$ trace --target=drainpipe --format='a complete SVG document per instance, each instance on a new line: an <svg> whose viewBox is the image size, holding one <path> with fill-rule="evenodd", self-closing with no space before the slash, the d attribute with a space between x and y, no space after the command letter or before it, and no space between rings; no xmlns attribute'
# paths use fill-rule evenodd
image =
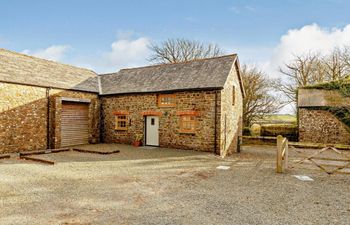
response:
<svg viewBox="0 0 350 225"><path fill-rule="evenodd" d="M47 107L47 144L46 142L47 147L45 148L50 149L50 138L51 134L50 119L51 118L50 115L50 109L51 105L50 100L50 93L51 87L47 87L49 88L46 88Z"/></svg>
<svg viewBox="0 0 350 225"><path fill-rule="evenodd" d="M104 114L103 103L102 99L100 95L98 95L98 100L100 105L99 106L99 143L104 143Z"/></svg>
<svg viewBox="0 0 350 225"><path fill-rule="evenodd" d="M214 154L217 154L217 107L218 91L215 91L215 101L214 116Z"/></svg>

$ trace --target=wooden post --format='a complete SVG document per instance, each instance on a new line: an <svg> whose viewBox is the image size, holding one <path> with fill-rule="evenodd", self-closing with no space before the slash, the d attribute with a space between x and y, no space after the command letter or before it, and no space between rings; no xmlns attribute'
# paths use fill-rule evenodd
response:
<svg viewBox="0 0 350 225"><path fill-rule="evenodd" d="M240 153L241 151L242 140L242 136L238 136L237 150L237 153Z"/></svg>
<svg viewBox="0 0 350 225"><path fill-rule="evenodd" d="M282 167L282 149L283 151L282 147L283 137L280 135L278 135L277 138L277 156L276 171L277 173L281 173L283 172Z"/></svg>
<svg viewBox="0 0 350 225"><path fill-rule="evenodd" d="M282 169L288 169L288 153L289 155L288 150L289 152L288 144L289 144L287 139L285 140L286 142L285 149L286 147L284 158L284 168Z"/></svg>

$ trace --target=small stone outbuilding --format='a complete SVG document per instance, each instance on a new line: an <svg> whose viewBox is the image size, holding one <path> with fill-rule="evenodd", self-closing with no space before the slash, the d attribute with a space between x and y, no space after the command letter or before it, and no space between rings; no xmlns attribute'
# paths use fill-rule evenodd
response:
<svg viewBox="0 0 350 225"><path fill-rule="evenodd" d="M63 147L73 144L84 144L98 142L99 136L99 108L97 74L92 71L37 58L2 49L0 49L0 153Z"/></svg>
<svg viewBox="0 0 350 225"><path fill-rule="evenodd" d="M299 134L299 141L304 142L340 144L350 144L350 78L345 78L345 79L337 81L310 86L305 87L298 89L298 112Z"/></svg>
<svg viewBox="0 0 350 225"><path fill-rule="evenodd" d="M244 94L237 55L231 55L182 63L160 65L121 70L117 73L98 75L90 70L79 68L0 49L0 153L55 148L99 142L132 144L136 140L140 140L146 145L214 152L223 156L236 151L238 138L242 129L242 102Z"/></svg>

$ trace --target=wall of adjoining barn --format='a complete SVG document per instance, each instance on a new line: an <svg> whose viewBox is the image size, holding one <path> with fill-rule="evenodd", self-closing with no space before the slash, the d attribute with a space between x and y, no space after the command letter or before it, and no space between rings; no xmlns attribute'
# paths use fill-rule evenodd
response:
<svg viewBox="0 0 350 225"><path fill-rule="evenodd" d="M60 108L60 97L81 98L90 99L92 103L90 107L91 109L91 115L89 119L90 127L90 133L91 139L98 138L99 136L98 118L99 114L98 109L98 98L97 94L75 91L71 91L55 89L50 89L42 87L5 83L0 83L0 153L26 151L60 147L60 126L59 122ZM48 134L48 127L50 133L51 139L48 146L47 138ZM47 124L48 112L50 112L50 125ZM48 93L50 96L50 110L48 110Z"/></svg>
<svg viewBox="0 0 350 225"><path fill-rule="evenodd" d="M350 144L350 132L348 128L335 116L330 112L326 110L309 108L299 108L298 116L299 120L299 141L302 142L325 143L344 144Z"/></svg>
<svg viewBox="0 0 350 225"><path fill-rule="evenodd" d="M346 144L350 144L350 129L343 120L348 120L346 113L342 116L341 110L349 111L350 107L350 97L345 95L338 89L331 90L308 87L303 88L299 88L298 93L298 119L299 141L304 142L325 143Z"/></svg>
<svg viewBox="0 0 350 225"><path fill-rule="evenodd" d="M220 128L219 117L215 118L215 110L218 114L220 110L220 91L192 91L184 91L180 92L176 92L176 107L158 107L157 98L157 93L145 94L133 94L106 96L101 98L103 121L102 131L103 141L109 143L120 143L131 144L135 139L137 135L143 135L144 131L144 118L143 114L149 112L160 113L159 119L160 123L159 132L159 143L161 147L188 149L203 151L214 152L215 147L214 140L215 134L219 134ZM193 134L181 133L179 130L179 124L180 117L177 112L185 112L192 111L198 112L196 132ZM115 130L115 113L121 111L128 113L129 124L127 131L119 131ZM219 150L219 136L217 136L217 147ZM215 95L217 95L217 105L215 105ZM217 130L215 133L215 126Z"/></svg>

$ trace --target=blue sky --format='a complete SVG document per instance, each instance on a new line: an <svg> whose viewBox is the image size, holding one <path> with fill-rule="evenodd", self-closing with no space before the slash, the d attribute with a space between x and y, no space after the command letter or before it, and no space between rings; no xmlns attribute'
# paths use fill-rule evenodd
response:
<svg viewBox="0 0 350 225"><path fill-rule="evenodd" d="M143 65L149 63L145 60L149 53L147 45L153 42L159 42L167 38L180 37L199 40L205 42L219 44L227 53L238 52L242 63L255 63L272 76L278 76L277 66L290 59L290 55L311 49L326 51L336 45L350 43L350 12L350 1L334 0L269 0L261 1L253 0L211 1L207 0L147 1L108 1L104 0L94 1L85 0L37 1L0 0L0 47L37 56L93 69L98 72L110 72L122 68Z"/></svg>

